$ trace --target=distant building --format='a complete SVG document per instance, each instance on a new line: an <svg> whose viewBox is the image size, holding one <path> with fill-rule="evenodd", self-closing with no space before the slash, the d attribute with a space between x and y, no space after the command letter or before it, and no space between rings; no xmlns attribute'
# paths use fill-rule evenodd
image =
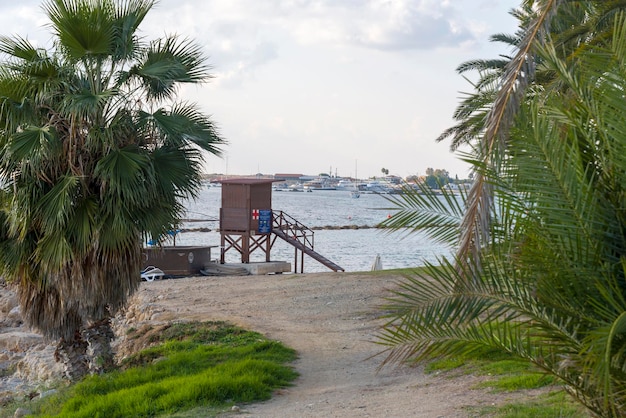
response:
<svg viewBox="0 0 626 418"><path fill-rule="evenodd" d="M272 177L277 180L282 179L280 180L291 181L299 181L299 180L303 175L304 174L284 173L277 173Z"/></svg>

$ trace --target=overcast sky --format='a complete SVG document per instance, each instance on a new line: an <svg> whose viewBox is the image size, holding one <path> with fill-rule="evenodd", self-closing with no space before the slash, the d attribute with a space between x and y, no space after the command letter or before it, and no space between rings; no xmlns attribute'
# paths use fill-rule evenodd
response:
<svg viewBox="0 0 626 418"><path fill-rule="evenodd" d="M436 136L453 124L452 115L462 91L470 91L470 85L454 71L459 63L476 58L492 58L511 52L503 45L487 42L491 33L514 33L517 24L508 11L519 6L518 0L161 0L148 16L141 28L147 39L174 33L195 39L204 47L215 77L208 85L180 90L180 99L199 103L214 120L228 143L223 158L209 156L206 171L226 174L285 173L317 174L331 170L333 175L367 177L381 175L382 167L399 176L425 173L427 167L447 169L453 176L467 177L467 167L449 152L449 143L435 143ZM45 45L50 38L40 0L0 1L0 35L19 34Z"/></svg>

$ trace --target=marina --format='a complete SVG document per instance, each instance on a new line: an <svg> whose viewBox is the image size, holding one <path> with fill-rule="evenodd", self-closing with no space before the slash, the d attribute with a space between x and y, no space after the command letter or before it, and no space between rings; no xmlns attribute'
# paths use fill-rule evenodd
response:
<svg viewBox="0 0 626 418"><path fill-rule="evenodd" d="M315 251L322 254L347 271L370 271L378 259L378 268L389 269L423 266L426 261L436 263L438 256L449 255L451 249L429 240L424 234L405 231L394 232L375 227L393 213L393 206L381 195L366 192L358 199L354 199L349 190L317 190L307 193L294 193L273 190L272 195L272 206L275 211L282 211L315 231L314 244ZM176 235L176 245L186 246L203 245L220 245L219 222L221 187L206 187L201 192L197 200L187 203L187 220L180 226L181 232ZM271 250L272 260L294 263L294 247L278 239ZM331 270L308 256L304 256L304 272L325 272ZM265 261L264 254L252 254L249 262ZM227 254L226 263L240 263L236 254Z"/></svg>

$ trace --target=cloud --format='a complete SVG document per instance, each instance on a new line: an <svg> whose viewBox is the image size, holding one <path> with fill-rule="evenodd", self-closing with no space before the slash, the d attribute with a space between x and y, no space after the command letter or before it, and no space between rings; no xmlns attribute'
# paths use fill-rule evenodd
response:
<svg viewBox="0 0 626 418"><path fill-rule="evenodd" d="M2 28L1 35L10 37L19 36L30 40L34 45L45 46L52 36L47 27L45 27L49 22L47 18L42 11L39 0L25 0L11 5L3 5L0 15L0 28Z"/></svg>
<svg viewBox="0 0 626 418"><path fill-rule="evenodd" d="M408 1L374 1L370 3L368 20L362 29L361 35L358 40L366 46L382 49L436 49L446 46L457 46L461 43L472 39L472 34L463 20L457 17L454 10L446 6L446 2L435 2L427 1L417 2L406 0Z"/></svg>
<svg viewBox="0 0 626 418"><path fill-rule="evenodd" d="M306 44L315 43L333 43L343 45L355 45L383 50L432 49L459 44L474 39L470 24L462 16L460 11L451 6L450 2L438 0L385 0L347 1L339 2L330 0L322 1L297 1L297 7L283 6L282 10L285 18L282 22L287 30L293 34L298 41Z"/></svg>
<svg viewBox="0 0 626 418"><path fill-rule="evenodd" d="M448 1L436 0L291 0L277 2L271 1L219 0L199 3L188 0L161 0L152 17L156 28L174 27L178 30L201 41L209 52L217 72L219 83L228 86L237 86L254 77L257 70L280 58L286 51L306 47L330 48L355 47L393 52L411 50L434 50L446 47L457 47L476 39L475 22L465 19L458 8ZM175 20L172 20L172 10L175 10Z"/></svg>

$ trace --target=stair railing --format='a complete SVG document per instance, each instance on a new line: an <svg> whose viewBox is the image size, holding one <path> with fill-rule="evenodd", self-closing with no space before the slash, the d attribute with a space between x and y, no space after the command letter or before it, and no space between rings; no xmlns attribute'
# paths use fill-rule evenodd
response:
<svg viewBox="0 0 626 418"><path fill-rule="evenodd" d="M314 250L314 231L291 216L281 211L273 211L273 228L282 230L281 231L286 235L296 240L309 249Z"/></svg>

